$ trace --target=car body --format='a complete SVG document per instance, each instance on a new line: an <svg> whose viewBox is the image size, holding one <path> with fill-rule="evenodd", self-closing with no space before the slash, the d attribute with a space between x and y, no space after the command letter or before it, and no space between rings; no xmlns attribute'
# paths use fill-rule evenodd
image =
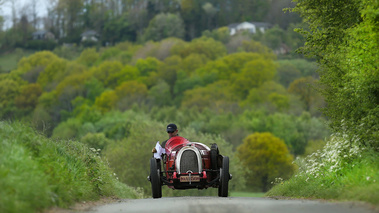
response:
<svg viewBox="0 0 379 213"><path fill-rule="evenodd" d="M199 142L191 142L187 139L179 136L171 137L166 143L165 148L165 154L162 158L163 167L161 164L161 160L152 158L150 162L150 173L149 180L151 181L153 198L158 198L162 197L161 185L167 185L169 188L182 190L195 188L200 189L205 189L211 187L219 188L218 195L222 197L228 197L228 183L232 176L229 173L229 158L225 156L220 155L216 144L212 144L210 148L204 144Z"/></svg>

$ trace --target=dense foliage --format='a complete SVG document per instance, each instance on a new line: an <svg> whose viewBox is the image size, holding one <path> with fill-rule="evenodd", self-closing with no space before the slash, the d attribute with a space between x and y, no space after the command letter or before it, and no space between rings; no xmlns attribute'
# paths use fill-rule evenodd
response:
<svg viewBox="0 0 379 213"><path fill-rule="evenodd" d="M104 196L114 196L128 198L137 198L142 196L140 192L119 182L118 179L105 162L101 159L97 150L93 150L79 142L68 140L54 140L48 139L36 132L31 128L19 123L0 122L0 143L1 147L0 152L0 212L36 212L51 206L67 207L74 202L85 200L94 200Z"/></svg>
<svg viewBox="0 0 379 213"><path fill-rule="evenodd" d="M379 2L370 0L350 1L336 1L324 0L320 1L304 0L299 0L293 11L299 12L310 25L309 31L302 30L308 43L300 51L316 58L320 66L320 81L323 94L328 104L325 113L330 120L330 125L333 130L333 135L324 147L305 158L299 158L295 161L299 166L299 173L286 182L277 181L278 185L271 190L268 195L357 200L366 201L378 206L379 172L378 164L379 138L379 105L379 77L378 62L379 48L378 41Z"/></svg>
<svg viewBox="0 0 379 213"><path fill-rule="evenodd" d="M325 121L315 109L323 105L323 99L308 88L303 81L317 82L314 63L303 59L289 60L277 60L271 49L247 37L231 37L227 45L214 39L211 34L188 42L175 38L166 39L159 42L149 42L142 45L127 43L121 43L116 46L97 50L93 48L86 49L76 58L69 60L47 51L38 52L21 60L16 69L9 73L0 75L0 114L2 119L30 121L34 127L52 138L69 139L75 138L95 149L101 149L122 181L132 186L142 187L148 194L150 190L149 183L146 179L151 148L159 140L164 141L167 137L164 126L170 122L177 123L183 136L209 145L213 142L218 143L222 153L229 156L231 160L231 170L235 175L231 184L231 190L247 189L245 178L251 168L240 166L239 159L235 157L235 149L242 143L244 138L255 132L269 132L286 143L280 149L289 150L290 154L297 156L303 154L309 141L321 142L328 135L328 131L324 125ZM279 77L278 70L289 73L293 68L301 74L284 80ZM206 192L180 192L198 194L217 194L210 190ZM302 80L301 86L295 84L298 79ZM166 195L170 195L174 192L170 191ZM73 51L68 49L61 51Z"/></svg>
<svg viewBox="0 0 379 213"><path fill-rule="evenodd" d="M315 57L319 61L321 72L320 81L323 86L322 91L328 105L324 113L330 118L332 128L336 131L341 132L343 131L351 133L360 137L362 145L369 146L377 150L379 149L379 104L379 77L378 60L379 50L378 17L379 5L378 1L372 0L350 1L334 1L324 0L319 2L304 0L300 0L297 5L293 10L300 13L309 24L309 31L302 31L306 38L307 44L300 50L305 54Z"/></svg>

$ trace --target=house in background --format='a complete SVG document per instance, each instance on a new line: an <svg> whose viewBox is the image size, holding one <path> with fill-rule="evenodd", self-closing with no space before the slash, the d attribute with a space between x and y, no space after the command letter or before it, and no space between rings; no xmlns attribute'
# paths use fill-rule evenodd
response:
<svg viewBox="0 0 379 213"><path fill-rule="evenodd" d="M54 40L55 38L54 34L51 33L51 32L44 30L39 30L33 33L32 34L32 39L35 40Z"/></svg>
<svg viewBox="0 0 379 213"><path fill-rule="evenodd" d="M268 23L262 22L245 22L241 23L236 23L228 25L230 35L234 35L235 34L239 31L247 31L254 34L255 32L256 34L258 30L263 33L268 29L272 27L272 25Z"/></svg>
<svg viewBox="0 0 379 213"><path fill-rule="evenodd" d="M99 37L98 33L96 31L92 30L88 30L84 32L81 35L81 41L84 42L97 42Z"/></svg>

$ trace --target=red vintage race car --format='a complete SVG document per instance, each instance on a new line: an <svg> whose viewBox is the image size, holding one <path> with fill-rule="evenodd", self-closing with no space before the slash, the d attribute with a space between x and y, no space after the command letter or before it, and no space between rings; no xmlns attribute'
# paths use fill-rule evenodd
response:
<svg viewBox="0 0 379 213"><path fill-rule="evenodd" d="M228 184L232 176L229 172L229 157L220 155L216 144L212 144L211 148L199 142L191 142L185 138L176 135L168 140L165 147L165 153L162 158L163 166L161 166L161 159L151 158L150 163L150 175L148 179L151 183L153 198L162 198L162 185L166 185L170 188L183 190L184 189L191 189L195 188L200 189L205 189L209 187L218 188L218 196L223 197L228 197Z"/></svg>

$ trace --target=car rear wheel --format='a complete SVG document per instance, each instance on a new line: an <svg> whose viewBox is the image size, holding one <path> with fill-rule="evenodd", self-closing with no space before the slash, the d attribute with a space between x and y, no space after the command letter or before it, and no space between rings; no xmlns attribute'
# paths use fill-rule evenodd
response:
<svg viewBox="0 0 379 213"><path fill-rule="evenodd" d="M155 158L151 158L150 163L150 178L152 190L152 197L155 198L161 198L162 196L162 189L160 177L160 169L159 169L157 160Z"/></svg>
<svg viewBox="0 0 379 213"><path fill-rule="evenodd" d="M220 170L220 183L218 191L218 196L223 197L228 197L228 184L230 179L229 168L229 158L225 156L224 155L222 162L222 167Z"/></svg>
<svg viewBox="0 0 379 213"><path fill-rule="evenodd" d="M217 170L218 168L218 158L219 152L217 144L212 144L210 152L211 164L211 169L213 170Z"/></svg>

